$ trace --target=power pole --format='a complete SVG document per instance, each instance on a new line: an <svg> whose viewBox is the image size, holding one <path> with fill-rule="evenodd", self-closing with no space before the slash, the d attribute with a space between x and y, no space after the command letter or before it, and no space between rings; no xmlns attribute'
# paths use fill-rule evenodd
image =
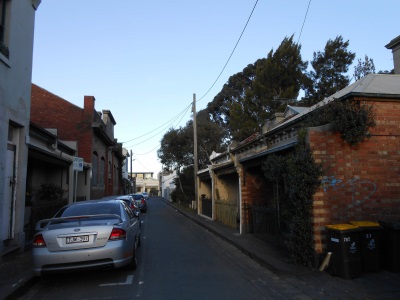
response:
<svg viewBox="0 0 400 300"><path fill-rule="evenodd" d="M133 175L132 170L132 161L133 163L132 156L132 150L130 150L130 179L131 187L130 185L131 193L134 193L133 188L133 178L132 173Z"/></svg>
<svg viewBox="0 0 400 300"><path fill-rule="evenodd" d="M195 194L195 203L197 212L199 212L199 208L198 189L198 183L197 179L198 167L198 162L197 143L197 130L196 111L196 94L193 94L193 103L192 108L193 116L193 120L194 140L194 166Z"/></svg>

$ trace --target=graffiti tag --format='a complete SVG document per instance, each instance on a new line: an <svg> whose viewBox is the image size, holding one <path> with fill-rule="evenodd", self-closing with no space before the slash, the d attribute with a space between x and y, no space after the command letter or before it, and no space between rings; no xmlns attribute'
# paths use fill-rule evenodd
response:
<svg viewBox="0 0 400 300"><path fill-rule="evenodd" d="M321 185L326 193L330 188L336 191L346 186L351 186L352 196L352 201L353 205L360 205L366 200L370 199L371 196L375 193L376 189L376 184L370 181L364 180L359 179L361 178L356 178L350 179L345 182L344 183L341 179L337 179L335 176L326 177L322 180ZM368 189L368 194L364 198L364 200L360 201L356 201L356 196L358 192L359 194L361 187L368 185L373 188Z"/></svg>

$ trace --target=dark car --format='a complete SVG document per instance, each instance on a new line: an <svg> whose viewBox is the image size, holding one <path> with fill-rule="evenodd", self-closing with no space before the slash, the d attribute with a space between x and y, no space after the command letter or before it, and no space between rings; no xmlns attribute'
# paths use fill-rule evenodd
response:
<svg viewBox="0 0 400 300"><path fill-rule="evenodd" d="M146 213L147 211L147 203L142 193L136 193L131 195L136 203L136 204L140 209L141 212Z"/></svg>

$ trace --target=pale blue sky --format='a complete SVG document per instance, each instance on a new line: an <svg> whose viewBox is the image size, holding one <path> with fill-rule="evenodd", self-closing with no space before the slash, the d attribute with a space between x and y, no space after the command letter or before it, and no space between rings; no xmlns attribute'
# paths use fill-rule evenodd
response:
<svg viewBox="0 0 400 300"><path fill-rule="evenodd" d="M226 63L254 7L256 0L212 0L190 1L186 0L152 1L120 0L116 1L88 0L43 0L36 14L32 82L82 108L85 94L96 97L95 110L110 110L116 120L115 137L126 148L134 152L133 172L158 172L162 169L157 157L157 148L164 133L171 127L184 126L191 116L189 107L195 92L197 99L197 110L205 108L231 76L241 71L248 65L263 57L272 49L276 49L285 37L294 34L294 41L298 39L310 0L283 0L275 1L259 0L247 27L227 66L219 79L209 91ZM339 35L350 42L349 50L356 53L355 62L366 55L373 59L377 71L393 69L392 53L384 46L400 34L399 23L400 0L365 1L357 0L338 0L334 1L312 0L300 39L303 60L311 61L314 51L322 51L327 41ZM353 74L353 65L348 73Z"/></svg>

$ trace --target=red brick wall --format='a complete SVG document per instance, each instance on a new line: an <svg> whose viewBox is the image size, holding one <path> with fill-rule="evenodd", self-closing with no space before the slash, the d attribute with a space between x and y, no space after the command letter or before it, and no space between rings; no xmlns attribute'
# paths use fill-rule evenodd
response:
<svg viewBox="0 0 400 300"><path fill-rule="evenodd" d="M242 168L241 183L242 211L242 220L243 228L244 232L251 232L253 227L253 220L252 211L250 208L254 205L259 206L264 205L268 205L273 198L273 193L272 186L268 184L265 177L262 172L260 166L257 167L249 168L243 171Z"/></svg>
<svg viewBox="0 0 400 300"><path fill-rule="evenodd" d="M105 163L104 179L105 185L91 186L91 199L98 199L114 193L119 194L119 185L114 188L112 179L108 181L108 161L111 160L108 153L108 146L99 138L94 133L92 125L97 113L95 110L95 98L92 96L84 96L84 107L83 109L52 93L32 83L31 108L31 121L44 128L53 128L58 130L58 139L66 141L77 141L78 151L77 156L82 157L86 163L92 163L92 152L97 150L99 157L104 157L106 164Z"/></svg>
<svg viewBox="0 0 400 300"><path fill-rule="evenodd" d="M59 139L67 141L78 141L78 156L83 157L85 162L91 162L92 156L92 140L93 132L92 125L94 105L94 97L92 104L92 110L88 108L89 114L84 110L77 106L61 98L34 84L32 84L31 105L31 121L44 128L54 128L58 130L58 135Z"/></svg>
<svg viewBox="0 0 400 300"><path fill-rule="evenodd" d="M346 223L353 220L373 221L384 220L400 220L400 123L399 119L400 113L400 103L392 102L370 102L374 107L377 126L370 129L371 138L363 142L357 147L352 147L343 141L339 134L326 130L311 129L309 134L310 142L316 161L324 166L326 177L321 187L314 197L313 218L316 241L315 248L318 253L324 250L325 238L324 225L329 224Z"/></svg>

